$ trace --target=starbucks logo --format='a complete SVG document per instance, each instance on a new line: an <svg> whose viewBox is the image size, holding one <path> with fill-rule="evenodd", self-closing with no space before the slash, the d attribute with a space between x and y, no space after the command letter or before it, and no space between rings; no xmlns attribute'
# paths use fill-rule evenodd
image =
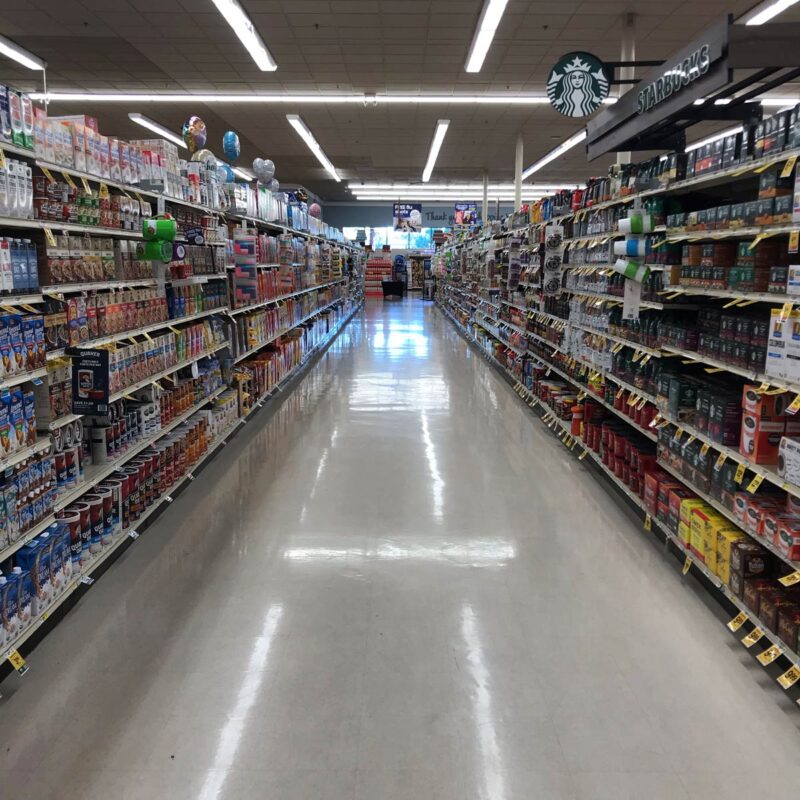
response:
<svg viewBox="0 0 800 800"><path fill-rule="evenodd" d="M571 117L583 117L592 114L608 95L609 83L605 73L603 63L592 54L583 52L573 52L562 57L551 70L547 84L547 93L552 106L563 115Z"/></svg>

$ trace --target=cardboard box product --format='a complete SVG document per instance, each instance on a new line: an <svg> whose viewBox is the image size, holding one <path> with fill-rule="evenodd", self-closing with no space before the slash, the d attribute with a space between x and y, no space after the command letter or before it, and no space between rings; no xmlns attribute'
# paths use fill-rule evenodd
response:
<svg viewBox="0 0 800 800"><path fill-rule="evenodd" d="M778 613L777 634L784 642L796 652L800 652L800 643L798 639L800 635L800 606L789 606L779 609Z"/></svg>
<svg viewBox="0 0 800 800"><path fill-rule="evenodd" d="M797 523L797 520L788 518L780 521L778 525L773 543L784 557L792 561L800 561L800 527Z"/></svg>
<svg viewBox="0 0 800 800"><path fill-rule="evenodd" d="M798 609L796 601L794 597L783 589L776 588L772 591L765 591L761 593L759 613L759 617L769 630L777 632L778 627L778 615L781 610L787 610Z"/></svg>
<svg viewBox="0 0 800 800"><path fill-rule="evenodd" d="M771 495L759 495L757 496L746 493L745 502L745 508L743 520L743 529L752 536L761 536L764 516L767 512L780 512L784 510L784 504L779 497Z"/></svg>
<svg viewBox="0 0 800 800"><path fill-rule="evenodd" d="M733 543L730 550L730 568L731 574L738 574L744 579L757 577L762 578L768 577L772 574L773 556L764 548L755 542L744 540Z"/></svg>
<svg viewBox="0 0 800 800"><path fill-rule="evenodd" d="M757 577L749 578L743 578L737 573L732 573L731 577L732 579L731 588L743 601L753 614L758 615L760 611L760 602L762 592L773 590L774 586L772 581ZM735 575L739 580L734 580Z"/></svg>
<svg viewBox="0 0 800 800"><path fill-rule="evenodd" d="M748 540L746 536L741 530L733 528L719 530L717 537L716 562L716 573L720 579L727 585L729 585L730 579L730 561L731 549L735 543Z"/></svg>
<svg viewBox="0 0 800 800"><path fill-rule="evenodd" d="M800 486L800 439L783 436L780 442L777 463L777 471L779 476L785 481L792 484Z"/></svg>

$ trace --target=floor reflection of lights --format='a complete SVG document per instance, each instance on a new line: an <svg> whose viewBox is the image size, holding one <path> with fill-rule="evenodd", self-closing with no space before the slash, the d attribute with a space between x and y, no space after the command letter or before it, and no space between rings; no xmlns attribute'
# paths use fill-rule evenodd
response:
<svg viewBox="0 0 800 800"><path fill-rule="evenodd" d="M403 323L392 321L385 323L379 320L375 322L373 331L371 335L371 346L373 350L385 352L389 357L406 357L410 355L419 358L427 358L429 354L430 337L424 333L424 327L422 323Z"/></svg>
<svg viewBox="0 0 800 800"><path fill-rule="evenodd" d="M396 376L390 372L366 373L355 378L350 386L348 394L349 408L356 411L408 411L419 412L424 410L431 411L443 411L449 409L449 392L448 385L442 377L437 375L423 375L418 377Z"/></svg>

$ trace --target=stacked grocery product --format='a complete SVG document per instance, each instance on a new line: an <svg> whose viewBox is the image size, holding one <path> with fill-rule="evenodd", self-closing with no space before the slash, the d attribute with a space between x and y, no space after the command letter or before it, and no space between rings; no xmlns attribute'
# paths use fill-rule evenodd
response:
<svg viewBox="0 0 800 800"><path fill-rule="evenodd" d="M380 253L375 253L367 259L365 278L365 292L366 296L382 296L382 281L391 279L392 273L392 262L391 258L388 254Z"/></svg>

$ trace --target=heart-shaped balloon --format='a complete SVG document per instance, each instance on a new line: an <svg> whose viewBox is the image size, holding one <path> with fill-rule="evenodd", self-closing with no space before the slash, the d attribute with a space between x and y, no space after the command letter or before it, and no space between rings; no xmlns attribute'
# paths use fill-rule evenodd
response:
<svg viewBox="0 0 800 800"><path fill-rule="evenodd" d="M263 173L260 177L263 182L268 182L274 177L275 173L275 166L272 160L266 159L263 166Z"/></svg>
<svg viewBox="0 0 800 800"><path fill-rule="evenodd" d="M277 193L280 188L279 182L275 179L271 179L269 182L269 188L272 193Z"/></svg>

